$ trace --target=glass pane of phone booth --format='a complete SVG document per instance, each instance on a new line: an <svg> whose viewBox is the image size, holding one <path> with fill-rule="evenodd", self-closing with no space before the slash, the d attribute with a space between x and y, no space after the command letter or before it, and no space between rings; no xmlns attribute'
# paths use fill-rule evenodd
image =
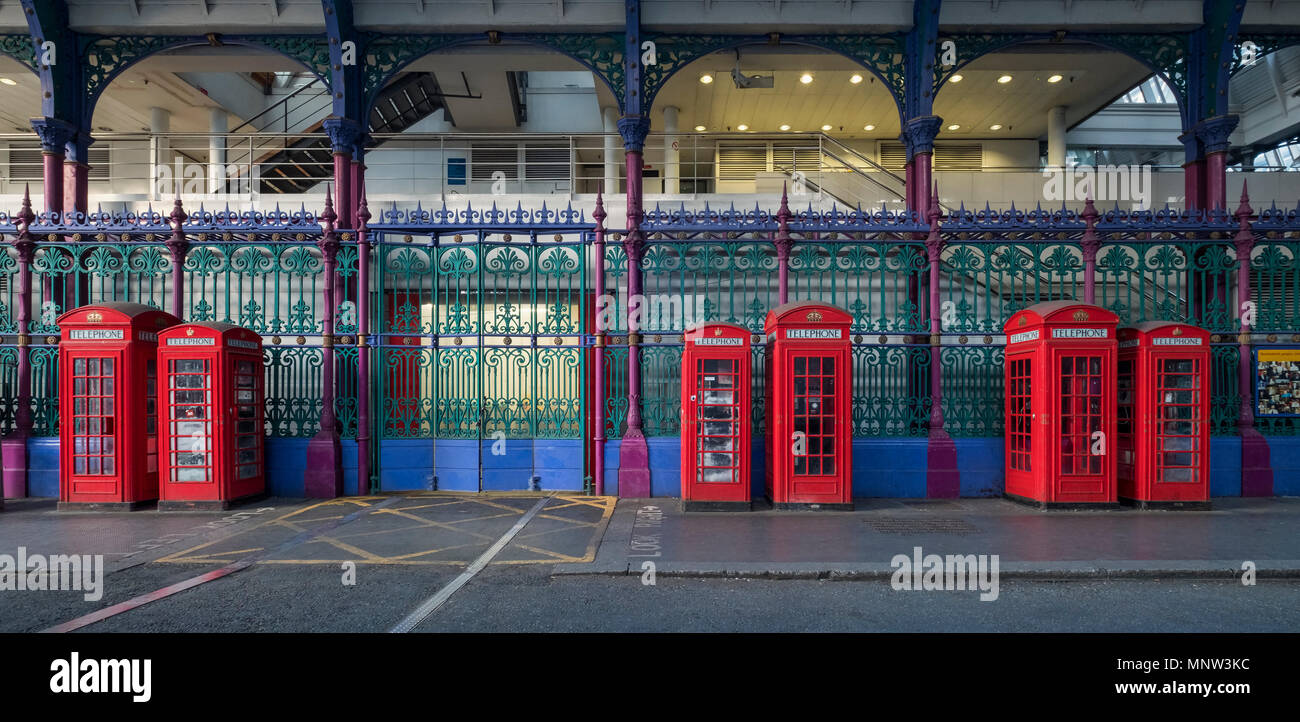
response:
<svg viewBox="0 0 1300 722"><path fill-rule="evenodd" d="M696 371L697 385L696 393L697 403L697 481L709 483L727 483L739 481L741 463L739 458L741 413L737 391L740 377L739 361L732 359L698 359Z"/></svg>
<svg viewBox="0 0 1300 722"><path fill-rule="evenodd" d="M835 358L828 356L801 356L794 359L793 388L793 432L803 435L804 451L802 455L796 453L794 460L794 474L804 476L817 476L835 474L834 435L836 431L834 413L835 379Z"/></svg>
<svg viewBox="0 0 1300 722"><path fill-rule="evenodd" d="M101 357L79 357L73 359L73 472L77 475L115 475L116 411L114 404L114 359Z"/></svg>
<svg viewBox="0 0 1300 722"><path fill-rule="evenodd" d="M1134 478L1136 458L1135 439L1135 398L1134 394L1135 374L1135 360L1120 358L1117 367L1117 434L1116 445L1118 453L1118 470L1120 478L1130 480Z"/></svg>
<svg viewBox="0 0 1300 722"><path fill-rule="evenodd" d="M1201 481L1198 477L1202 450L1199 446L1201 427L1205 420L1200 418L1201 398L1201 372L1199 359L1162 359L1158 360L1158 410L1159 428L1157 458L1158 482L1193 483Z"/></svg>
<svg viewBox="0 0 1300 722"><path fill-rule="evenodd" d="M257 427L256 419L258 406L261 402L261 381L260 368L255 368L253 361L237 360L235 364L235 446L237 479L246 479L256 477L260 473L262 430Z"/></svg>
<svg viewBox="0 0 1300 722"><path fill-rule="evenodd" d="M167 450L171 457L173 482L208 482L212 480L212 384L211 361L204 359L169 360L167 370L171 434L171 448Z"/></svg>
<svg viewBox="0 0 1300 722"><path fill-rule="evenodd" d="M1061 474L1082 475L1096 475L1102 473L1102 457L1091 453L1094 433L1102 430L1102 359L1098 356L1061 356L1060 456Z"/></svg>
<svg viewBox="0 0 1300 722"><path fill-rule="evenodd" d="M1010 360L1007 391L1008 417L1007 435L1010 448L1009 463L1010 468L1019 471L1031 471L1032 431L1031 385L1030 358Z"/></svg>

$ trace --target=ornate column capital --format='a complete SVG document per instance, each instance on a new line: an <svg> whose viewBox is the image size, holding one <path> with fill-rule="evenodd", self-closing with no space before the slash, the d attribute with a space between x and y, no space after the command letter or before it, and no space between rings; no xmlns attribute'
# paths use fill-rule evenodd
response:
<svg viewBox="0 0 1300 722"><path fill-rule="evenodd" d="M1236 128L1239 122L1239 116L1233 115L1223 115L1204 120L1197 124L1194 129L1196 136L1202 143L1206 154L1220 152L1226 152L1230 146L1229 136Z"/></svg>
<svg viewBox="0 0 1300 722"><path fill-rule="evenodd" d="M917 153L932 153L934 141L942 124L942 117L930 115L910 119L905 123L900 139L907 146L908 161Z"/></svg>
<svg viewBox="0 0 1300 722"><path fill-rule="evenodd" d="M322 128L329 139L334 153L353 153L363 134L361 126L357 121L347 118L333 116L323 121Z"/></svg>
<svg viewBox="0 0 1300 722"><path fill-rule="evenodd" d="M48 117L31 119L32 127L39 137L44 152L59 155L65 155L67 143L77 134L77 128L71 123L60 119Z"/></svg>
<svg viewBox="0 0 1300 722"><path fill-rule="evenodd" d="M618 121L618 130L623 140L626 151L642 152L645 140L650 130L650 118L637 115L622 116Z"/></svg>

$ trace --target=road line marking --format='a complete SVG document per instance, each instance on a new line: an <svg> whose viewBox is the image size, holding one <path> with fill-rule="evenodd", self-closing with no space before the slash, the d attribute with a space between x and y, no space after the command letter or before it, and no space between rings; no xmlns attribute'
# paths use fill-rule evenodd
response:
<svg viewBox="0 0 1300 722"><path fill-rule="evenodd" d="M304 531L277 547L238 560L220 568L133 598L43 630L43 633L65 633L85 627L197 586L235 573L251 566L264 558L296 546L372 511L397 502L402 497L392 497L376 505L359 509L322 528Z"/></svg>
<svg viewBox="0 0 1300 722"><path fill-rule="evenodd" d="M510 529L458 576L418 607L399 623L389 630L390 633L405 633L409 632L445 603L449 598L487 565L546 504L551 497L542 497Z"/></svg>

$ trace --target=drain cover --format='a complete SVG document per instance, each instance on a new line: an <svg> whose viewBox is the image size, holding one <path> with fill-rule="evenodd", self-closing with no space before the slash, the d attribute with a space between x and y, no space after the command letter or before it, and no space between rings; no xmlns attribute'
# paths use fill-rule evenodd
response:
<svg viewBox="0 0 1300 722"><path fill-rule="evenodd" d="M867 523L877 532L889 534L962 534L979 533L980 529L966 521L961 519L911 518L888 517L868 520Z"/></svg>

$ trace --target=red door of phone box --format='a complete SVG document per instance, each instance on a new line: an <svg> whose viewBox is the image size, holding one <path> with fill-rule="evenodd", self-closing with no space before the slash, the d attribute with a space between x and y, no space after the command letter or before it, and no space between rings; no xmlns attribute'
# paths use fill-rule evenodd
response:
<svg viewBox="0 0 1300 722"><path fill-rule="evenodd" d="M62 340L59 349L60 473L60 510L100 509L129 511L158 498L157 372L156 357L158 333L179 321L170 314L139 303L111 302L80 307L58 317Z"/></svg>
<svg viewBox="0 0 1300 722"><path fill-rule="evenodd" d="M766 489L775 508L810 508L852 510L852 435L850 389L851 382L850 313L833 306L808 302L792 302L770 311L766 318L765 383L766 407Z"/></svg>
<svg viewBox="0 0 1300 722"><path fill-rule="evenodd" d="M712 511L749 510L751 506L751 378L750 331L738 325L723 323L710 323L685 332L683 350L681 460L683 507L685 511Z"/></svg>
<svg viewBox="0 0 1300 722"><path fill-rule="evenodd" d="M1145 508L1209 509L1209 465L1211 372L1210 334L1206 330L1184 323L1156 321L1118 329L1118 426L1117 435L1119 500Z"/></svg>
<svg viewBox="0 0 1300 722"><path fill-rule="evenodd" d="M1006 465L1006 497L1045 508L1117 506L1115 437L1116 427L1116 315L1104 308L1071 301L1052 301L1036 304L1013 314L1003 328L1007 336L1005 359Z"/></svg>
<svg viewBox="0 0 1300 722"><path fill-rule="evenodd" d="M226 509L233 503L265 494L263 360L261 336L247 329L227 323L185 323L170 328L159 335L158 362L163 393L162 444L164 452L159 509Z"/></svg>

